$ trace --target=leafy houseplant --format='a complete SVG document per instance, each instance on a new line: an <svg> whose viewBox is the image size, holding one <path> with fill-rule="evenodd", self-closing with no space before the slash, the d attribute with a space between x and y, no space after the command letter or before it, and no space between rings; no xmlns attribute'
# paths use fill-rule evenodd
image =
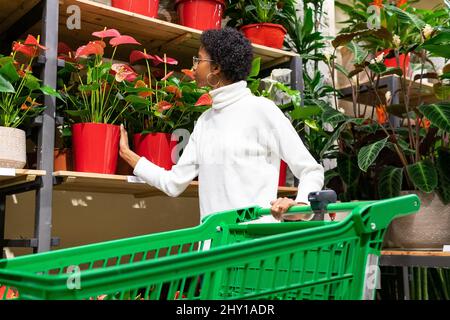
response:
<svg viewBox="0 0 450 320"><path fill-rule="evenodd" d="M132 86L128 86L126 90L127 94L125 100L131 103L130 111L123 117L134 133L134 148L137 154L145 157L154 163L169 170L175 162L172 158L173 151L179 139L176 135L178 129L193 130L194 123L211 102L203 100L207 93L207 88L197 88L191 70L182 69L184 75L180 78L174 75L174 71L168 71L168 66L179 64L176 60L165 55L162 58L156 55L151 55L144 51L134 50L130 56L130 63L134 64L145 60L146 72L138 77ZM154 67L163 64L163 72L159 78L151 70L151 62Z"/></svg>
<svg viewBox="0 0 450 320"><path fill-rule="evenodd" d="M225 15L229 17L228 26L239 28L249 40L255 43L281 49L283 45L284 37L286 33L286 29L283 25L283 21L285 17L285 13L284 8L294 4L296 0L287 0L283 1L271 0L253 0L249 1L237 0L228 0Z"/></svg>
<svg viewBox="0 0 450 320"><path fill-rule="evenodd" d="M335 63L334 56L330 60L330 67L342 73L349 81L353 94L353 116L330 111L323 120L333 127L329 147L337 142L336 148L323 151L333 153L337 158L338 166L335 172L343 181L344 191L341 195L342 200L387 198L397 196L402 192L417 192L424 195L422 209L429 206L427 198L434 198L435 192L441 200L440 209L413 217L415 223L409 221L408 225L415 230L424 230L417 224L422 221L425 227L433 227L433 238L440 234L448 238L448 225L437 218L446 217L442 214L450 200L450 173L448 169L450 120L450 85L448 81L450 68L448 64L440 71L429 58L436 57L448 59L449 38L450 2L446 8L438 8L432 12L386 5L381 8L388 20L396 20L408 29L408 33L404 38L383 27L379 29L365 29L338 35L333 42L335 48L345 45L354 53L353 70L347 70ZM366 45L375 37L392 49L393 56L399 62L401 53L410 54L416 63L412 65L413 74L405 74L401 67L387 67L384 63L384 55L376 55L381 47L377 45L372 47ZM393 246L436 247L442 246L439 240L433 240L429 231L423 231L416 233L423 238L419 241L415 240L413 229L409 229L404 232L399 229L394 234L399 235L403 232L409 240L400 244L396 240L391 242ZM373 99L363 107L357 98L360 93L360 75L366 75L368 89ZM397 91L384 93L379 86L380 79L386 76L396 77L400 85ZM424 91L426 78L434 80L431 86L435 101L425 102ZM393 95L399 95L400 103L393 104ZM396 126L389 120L396 116L400 124ZM391 224L392 229L397 225L398 220ZM413 92L418 92L418 96L413 96ZM409 41L417 42L410 46ZM442 20L443 12L447 18Z"/></svg>
<svg viewBox="0 0 450 320"><path fill-rule="evenodd" d="M106 29L92 34L100 40L92 41L76 50L74 57L70 55L67 60L72 60L73 62L66 61L66 67L60 71L60 75L70 74L71 82L62 89L66 102L66 113L70 116L72 123L72 134L74 161L74 170L79 171L115 174L118 156L119 128L116 124L130 106L130 102L124 99L127 87L126 83L134 81L138 75L129 65L121 63L114 63L114 57L118 46L127 44L134 45L140 45L133 37L120 34L116 29ZM104 54L106 46L104 39L110 38L109 44L113 49L112 59L105 59Z"/></svg>
<svg viewBox="0 0 450 320"><path fill-rule="evenodd" d="M47 86L43 86L38 78L35 77L32 72L32 65L39 54L41 50L47 49L39 43L39 37L36 39L33 35L29 35L24 42L15 42L10 56L0 57L0 167L24 168L26 161L25 132L17 127L25 126L30 123L26 123L41 113L43 109L40 99L44 94L55 96L59 96L55 90Z"/></svg>

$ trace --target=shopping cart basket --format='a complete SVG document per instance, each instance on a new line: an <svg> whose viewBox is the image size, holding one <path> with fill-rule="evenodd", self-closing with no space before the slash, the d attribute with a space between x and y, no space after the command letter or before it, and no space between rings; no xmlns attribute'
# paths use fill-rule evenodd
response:
<svg viewBox="0 0 450 320"><path fill-rule="evenodd" d="M254 207L219 213L208 216L201 225L192 228L154 234L13 258L0 261L0 285L6 298L33 299L258 299L373 299L375 290L379 256L384 233L392 219L419 211L420 201L415 194L390 199L370 202L333 203L328 205L328 212L352 211L341 221L310 221L264 224L241 224L271 213L269 209ZM312 213L310 206L299 206L290 208L289 213Z"/></svg>

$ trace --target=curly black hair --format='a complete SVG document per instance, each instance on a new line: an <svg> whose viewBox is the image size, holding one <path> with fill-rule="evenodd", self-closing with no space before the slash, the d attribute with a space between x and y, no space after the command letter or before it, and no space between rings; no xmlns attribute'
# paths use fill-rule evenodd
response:
<svg viewBox="0 0 450 320"><path fill-rule="evenodd" d="M222 29L213 29L204 31L201 36L201 45L210 56L212 60L220 66L225 78L234 83L242 80L246 80L250 72L253 58L253 49L249 40L240 32L232 28L227 27Z"/></svg>

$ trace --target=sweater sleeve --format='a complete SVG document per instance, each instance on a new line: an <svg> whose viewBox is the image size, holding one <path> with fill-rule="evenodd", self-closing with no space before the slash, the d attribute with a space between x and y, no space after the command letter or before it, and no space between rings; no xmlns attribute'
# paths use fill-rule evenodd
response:
<svg viewBox="0 0 450 320"><path fill-rule="evenodd" d="M276 126L275 131L277 136L280 158L285 161L295 176L299 179L298 192L295 201L309 204L308 197L308 193L316 191L320 191L324 184L324 169L314 158L306 148L298 134L287 117L277 107ZM310 220L313 216L313 214L305 216L305 220Z"/></svg>
<svg viewBox="0 0 450 320"><path fill-rule="evenodd" d="M195 129L194 132L190 137L188 142L177 164L173 166L171 170L166 170L156 165L149 161L144 157L141 157L136 166L133 173L150 185L155 187L172 197L177 197L184 191L193 179L198 176L199 169L197 158L197 149L195 136Z"/></svg>

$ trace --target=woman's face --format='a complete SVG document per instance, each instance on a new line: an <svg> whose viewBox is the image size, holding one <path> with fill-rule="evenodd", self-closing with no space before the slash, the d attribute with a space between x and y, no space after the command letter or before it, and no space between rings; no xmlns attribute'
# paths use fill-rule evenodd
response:
<svg viewBox="0 0 450 320"><path fill-rule="evenodd" d="M198 87L203 87L208 85L207 78L209 74L213 72L214 73L212 69L212 64L211 58L204 48L201 47L198 52L198 61L196 65L195 62L193 66L194 76Z"/></svg>

